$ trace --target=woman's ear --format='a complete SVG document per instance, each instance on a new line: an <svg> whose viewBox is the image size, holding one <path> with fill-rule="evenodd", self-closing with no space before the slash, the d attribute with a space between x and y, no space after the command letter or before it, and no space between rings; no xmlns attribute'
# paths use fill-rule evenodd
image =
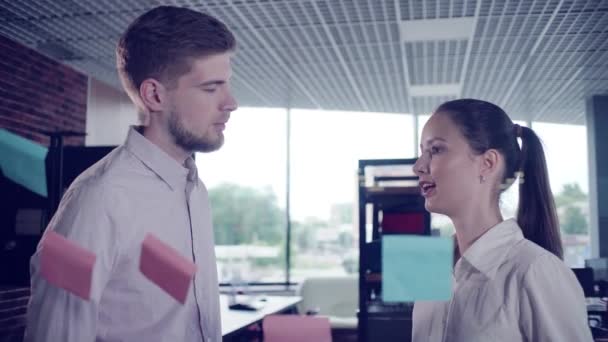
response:
<svg viewBox="0 0 608 342"><path fill-rule="evenodd" d="M480 176L486 179L490 178L494 178L498 173L499 168L499 164L501 157L499 152L495 149L489 149L481 155L481 163L479 173L480 171Z"/></svg>
<svg viewBox="0 0 608 342"><path fill-rule="evenodd" d="M156 112L162 112L166 110L167 103L167 99L166 88L157 80L150 78L143 81L140 86L139 90L139 94L141 99L144 106L147 111L151 113Z"/></svg>

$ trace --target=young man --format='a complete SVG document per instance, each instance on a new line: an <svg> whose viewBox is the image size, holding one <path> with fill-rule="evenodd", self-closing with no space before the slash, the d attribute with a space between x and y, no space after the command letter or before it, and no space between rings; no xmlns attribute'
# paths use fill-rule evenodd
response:
<svg viewBox="0 0 608 342"><path fill-rule="evenodd" d="M125 143L82 174L69 188L48 228L96 254L90 297L87 301L48 283L40 271L40 246L31 261L32 294L29 305L26 341L221 341L219 296L211 217L207 191L198 176L192 156L195 151L206 152L218 149L223 143L223 131L231 113L238 107L228 87L231 74L230 58L235 47L235 38L225 25L215 18L189 9L165 6L153 9L136 19L120 39L117 49L117 68L125 89L139 110L142 126L131 128ZM149 232L196 264L196 272L183 306L138 271L142 243Z"/></svg>

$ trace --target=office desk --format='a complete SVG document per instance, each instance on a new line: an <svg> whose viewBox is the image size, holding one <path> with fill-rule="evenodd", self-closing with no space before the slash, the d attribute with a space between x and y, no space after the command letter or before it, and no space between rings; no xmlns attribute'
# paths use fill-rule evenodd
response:
<svg viewBox="0 0 608 342"><path fill-rule="evenodd" d="M301 301L302 297L292 296L262 296L267 299L264 307L256 311L248 311L230 310L228 307L228 295L220 295L222 334L225 337L230 337L256 323L260 323L265 316L284 312L295 308L295 305ZM0 337L0 341L17 341L22 339L25 326L25 313L27 304L29 297L29 288L4 288L0 287ZM15 339L11 338L11 334L15 334Z"/></svg>
<svg viewBox="0 0 608 342"><path fill-rule="evenodd" d="M256 311L230 310L228 306L228 295L221 295L220 298L221 312L222 334L224 338L228 337L256 323L260 323L265 316L284 312L294 308L296 304L300 302L303 298L296 296L262 296L267 299L264 307Z"/></svg>

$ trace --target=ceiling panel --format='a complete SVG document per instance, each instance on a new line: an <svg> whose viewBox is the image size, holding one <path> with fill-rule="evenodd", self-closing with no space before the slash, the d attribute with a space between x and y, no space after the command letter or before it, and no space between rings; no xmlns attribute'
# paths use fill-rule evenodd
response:
<svg viewBox="0 0 608 342"><path fill-rule="evenodd" d="M342 110L427 114L443 101L459 97L471 97L489 100L501 105L515 119L575 123L584 123L585 99L592 94L608 93L608 0L432 0L410 1L380 0L250 0L180 1L116 0L97 1L51 0L9 1L0 1L0 34L20 42L116 87L120 87L114 64L114 48L120 34L135 17L161 3L175 4L206 12L223 20L236 34L239 47L234 62L234 93L242 106L285 106ZM456 21L473 23L462 37L444 39L421 32L428 40L410 41L400 31L403 23L431 23L439 33L456 29ZM445 94L446 89L458 89L458 94ZM426 89L423 96L416 89Z"/></svg>

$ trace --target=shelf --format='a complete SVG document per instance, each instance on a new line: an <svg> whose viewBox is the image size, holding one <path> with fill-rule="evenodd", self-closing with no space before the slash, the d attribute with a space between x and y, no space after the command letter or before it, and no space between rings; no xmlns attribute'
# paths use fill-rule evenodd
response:
<svg viewBox="0 0 608 342"><path fill-rule="evenodd" d="M411 171L417 159L397 159L395 160L360 160L358 172L359 180L358 188L359 210L359 301L359 322L358 337L360 342L381 341L387 342L411 340L411 305L407 303L384 303L381 299L383 277L381 270L381 237L384 223L387 232L398 234L413 234L402 227L420 226L420 220L410 221L408 214L423 215L421 234L430 235L430 215L425 209L417 177ZM369 228L371 222L372 242L368 242Z"/></svg>
<svg viewBox="0 0 608 342"><path fill-rule="evenodd" d="M365 278L368 283L377 283L382 282L382 274L380 273L369 273L365 275Z"/></svg>
<svg viewBox="0 0 608 342"><path fill-rule="evenodd" d="M380 195L408 194L413 195L419 195L421 192L419 186L397 187L390 187L375 186L371 187L366 187L362 189L367 196Z"/></svg>

